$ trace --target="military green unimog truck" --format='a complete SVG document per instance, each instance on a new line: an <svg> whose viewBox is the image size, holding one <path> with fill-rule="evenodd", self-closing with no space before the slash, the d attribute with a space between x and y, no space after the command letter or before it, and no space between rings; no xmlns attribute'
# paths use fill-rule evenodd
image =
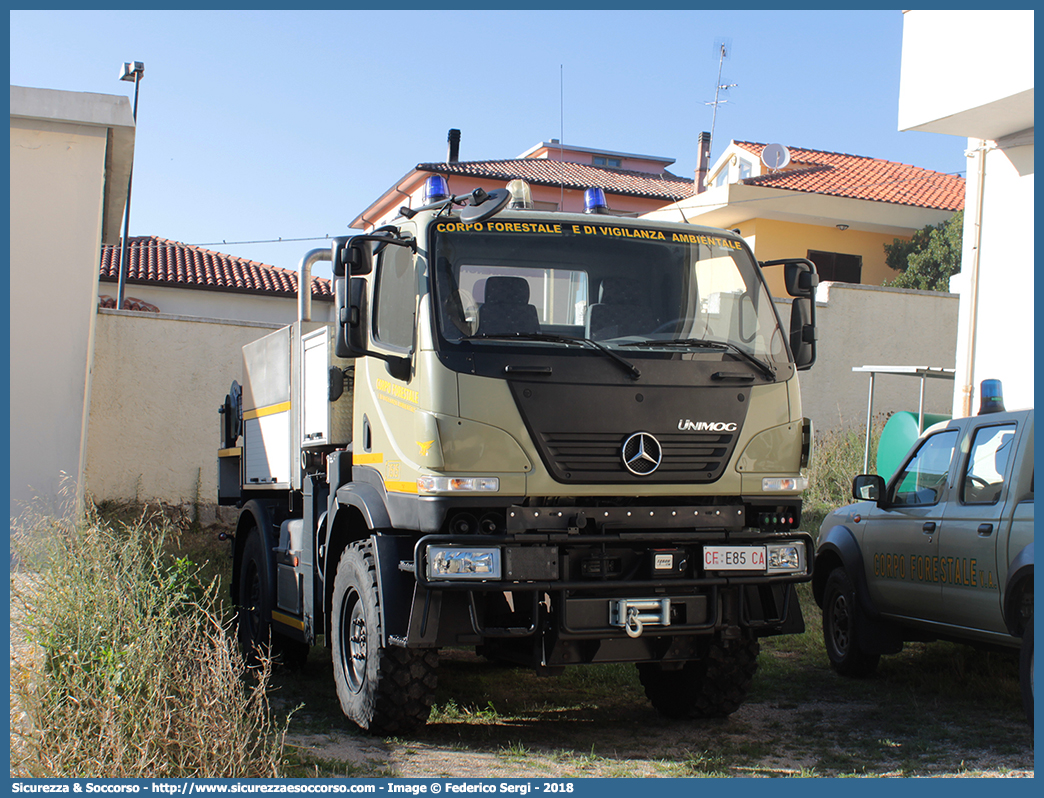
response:
<svg viewBox="0 0 1044 798"><path fill-rule="evenodd" d="M860 475L853 480L853 496L860 501L831 513L823 522L815 561L814 596L822 608L824 640L831 665L842 675L865 676L875 671L881 654L899 653L905 641L948 640L1020 650L1020 678L1026 714L1032 723L1033 623L1034 411L994 412L940 423L923 432L888 483L879 475Z"/></svg>
<svg viewBox="0 0 1044 798"><path fill-rule="evenodd" d="M342 239L305 260L331 259L338 308L334 324L302 319L243 348L243 384L235 383L224 404L218 487L222 502L242 508L234 543L233 597L239 607L239 635L246 650L268 645L286 661L299 660L320 637L331 650L337 691L345 714L366 730L395 734L427 721L441 647L471 647L490 658L523 664L549 676L572 664L634 662L652 704L674 718L725 715L739 708L751 683L761 637L804 630L794 584L811 578L812 537L798 529L813 430L802 413L797 373L815 361L814 266L804 259L758 265L742 237L728 231L605 215L543 212L528 207L523 193L501 190L440 197L371 232ZM794 298L785 331L761 268L779 269L779 281Z"/></svg>

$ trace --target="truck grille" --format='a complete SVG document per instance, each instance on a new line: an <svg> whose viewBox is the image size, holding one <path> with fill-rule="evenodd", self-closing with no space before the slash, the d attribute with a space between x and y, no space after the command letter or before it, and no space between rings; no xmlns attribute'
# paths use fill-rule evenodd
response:
<svg viewBox="0 0 1044 798"><path fill-rule="evenodd" d="M638 480L652 482L712 482L720 476L735 442L736 435L732 433L661 433L656 435L662 447L662 462L654 473L646 477L636 477L625 469L621 454L621 448L628 435L601 433L550 432L541 434L542 449L546 454L549 468L557 479L568 482L597 482Z"/></svg>

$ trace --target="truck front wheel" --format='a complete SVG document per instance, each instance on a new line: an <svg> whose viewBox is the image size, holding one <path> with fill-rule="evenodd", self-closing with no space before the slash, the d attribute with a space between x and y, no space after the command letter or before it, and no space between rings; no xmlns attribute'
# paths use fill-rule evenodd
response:
<svg viewBox="0 0 1044 798"><path fill-rule="evenodd" d="M861 646L858 617L859 610L851 580L844 568L838 567L829 574L824 590L822 623L824 642L828 657L834 670L841 675L859 677L871 675L876 669L881 655L866 653Z"/></svg>
<svg viewBox="0 0 1044 798"><path fill-rule="evenodd" d="M686 661L680 669L665 671L659 663L639 663L637 667L647 698L660 713L670 718L685 719L724 717L736 711L745 700L757 668L759 644L747 631L739 640L714 639L706 656L699 660Z"/></svg>
<svg viewBox="0 0 1044 798"><path fill-rule="evenodd" d="M429 715L437 683L438 652L433 649L411 649L382 645L380 602L374 558L370 542L366 541L350 544L342 554L336 572L332 604L331 642L334 676L337 693L344 714L362 728L376 734L387 735L408 732L424 725Z"/></svg>

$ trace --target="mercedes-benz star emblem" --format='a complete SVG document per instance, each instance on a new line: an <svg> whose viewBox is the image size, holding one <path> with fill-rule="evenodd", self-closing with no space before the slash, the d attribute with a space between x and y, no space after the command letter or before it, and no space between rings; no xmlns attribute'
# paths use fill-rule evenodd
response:
<svg viewBox="0 0 1044 798"><path fill-rule="evenodd" d="M624 465L630 472L638 476L645 476L654 472L661 465L662 455L661 445L654 436L646 432L639 432L632 435L624 442L621 453Z"/></svg>

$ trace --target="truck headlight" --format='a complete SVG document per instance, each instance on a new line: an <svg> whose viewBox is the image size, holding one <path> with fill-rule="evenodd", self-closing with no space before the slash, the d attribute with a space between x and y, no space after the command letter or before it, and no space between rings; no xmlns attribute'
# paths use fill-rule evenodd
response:
<svg viewBox="0 0 1044 798"><path fill-rule="evenodd" d="M427 575L429 580L473 579L478 580L499 580L502 574L500 549L496 547L462 547L429 545L427 549Z"/></svg>
<svg viewBox="0 0 1044 798"><path fill-rule="evenodd" d="M766 573L804 573L806 569L806 559L805 544L801 542L789 542L781 544L767 544L766 549Z"/></svg>
<svg viewBox="0 0 1044 798"><path fill-rule="evenodd" d="M499 492L499 479L494 477L455 477L433 476L422 476L417 479L417 487L419 492L429 493L452 492Z"/></svg>

